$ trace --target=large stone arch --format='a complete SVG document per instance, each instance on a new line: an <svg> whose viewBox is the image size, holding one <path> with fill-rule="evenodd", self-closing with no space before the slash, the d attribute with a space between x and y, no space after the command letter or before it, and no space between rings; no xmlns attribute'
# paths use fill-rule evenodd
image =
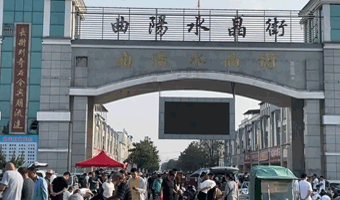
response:
<svg viewBox="0 0 340 200"><path fill-rule="evenodd" d="M105 103L129 97L158 91L175 90L202 90L232 93L231 83L235 83L235 94L244 96L282 106L290 107L292 112L292 132L293 138L291 145L290 151L294 153L294 159L292 159L292 166L290 166L297 175L303 173L307 168L309 173L316 173L321 174L322 170L322 164L321 155L315 154L317 152L322 152L321 145L321 128L320 117L321 101L324 97L324 91L315 91L299 90L254 78L233 74L210 72L188 71L175 72L154 74L146 76L123 80L99 87L95 88L70 88L70 95L73 100L73 105L71 111L73 126L78 128L85 125L87 127L81 127L81 129L86 131L86 138L82 137L84 145L86 144L89 152L92 148L91 144L93 125L93 106L97 103ZM72 159L72 167L81 157L87 156L85 154L81 156L77 154ZM84 103L88 105L83 109L77 109ZM78 141L74 146L79 146L79 141L77 137L73 137ZM79 129L73 129L77 132Z"/></svg>
<svg viewBox="0 0 340 200"><path fill-rule="evenodd" d="M324 91L316 91L298 90L262 80L240 75L223 73L211 72L187 71L183 71L179 72L175 72L154 74L116 82L103 86L95 88L70 88L70 96L93 96L96 103L106 103L124 98L147 93L159 91L176 90L201 90L221 92L232 93L232 88L230 83L235 83L235 94L271 103L282 106L290 106L291 102L291 99L324 99Z"/></svg>

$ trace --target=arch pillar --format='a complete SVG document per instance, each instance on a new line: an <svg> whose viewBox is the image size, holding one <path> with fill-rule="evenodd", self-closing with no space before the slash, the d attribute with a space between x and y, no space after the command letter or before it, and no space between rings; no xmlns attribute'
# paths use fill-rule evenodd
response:
<svg viewBox="0 0 340 200"><path fill-rule="evenodd" d="M94 98L89 96L72 96L71 99L71 125L72 123L70 143L72 150L70 154L71 158L71 169L74 170L76 163L90 158L92 157L92 139L94 116Z"/></svg>
<svg viewBox="0 0 340 200"><path fill-rule="evenodd" d="M290 148L292 157L291 158L292 168L293 172L296 176L300 177L303 172L309 175L313 174L322 175L324 170L322 166L322 160L324 153L322 149L323 138L321 132L321 112L320 108L321 102L320 100L302 100L292 99L291 111L292 129L291 148Z"/></svg>

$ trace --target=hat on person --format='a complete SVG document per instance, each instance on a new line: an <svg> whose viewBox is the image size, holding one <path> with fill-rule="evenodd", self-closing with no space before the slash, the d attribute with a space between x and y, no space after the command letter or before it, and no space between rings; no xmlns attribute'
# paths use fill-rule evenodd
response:
<svg viewBox="0 0 340 200"><path fill-rule="evenodd" d="M50 174L53 175L54 173L55 172L51 169L50 169L46 171L46 174Z"/></svg>

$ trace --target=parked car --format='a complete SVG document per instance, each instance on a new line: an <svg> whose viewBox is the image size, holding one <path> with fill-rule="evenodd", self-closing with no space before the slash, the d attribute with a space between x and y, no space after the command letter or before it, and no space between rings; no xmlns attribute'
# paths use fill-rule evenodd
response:
<svg viewBox="0 0 340 200"><path fill-rule="evenodd" d="M190 176L189 185L193 185L193 186L197 187L197 185L198 177L203 173L201 172L209 173L211 172L216 176L214 177L220 181L222 181L222 180L225 175L226 174L231 172L234 174L234 178L237 183L239 183L238 174L239 169L234 167L218 166L215 167L205 168L200 169L196 171L192 174ZM224 185L222 185L221 190L224 191Z"/></svg>
<svg viewBox="0 0 340 200"><path fill-rule="evenodd" d="M339 190L340 188L340 181L338 180L325 180L326 183L325 188L328 192L334 194L334 190Z"/></svg>

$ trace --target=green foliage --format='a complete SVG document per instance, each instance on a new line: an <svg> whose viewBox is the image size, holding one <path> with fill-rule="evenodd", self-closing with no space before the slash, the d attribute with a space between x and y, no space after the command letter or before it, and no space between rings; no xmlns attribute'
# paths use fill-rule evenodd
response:
<svg viewBox="0 0 340 200"><path fill-rule="evenodd" d="M175 168L177 168L178 164L178 161L174 159L170 159L169 161L162 164L161 169L164 170L169 170Z"/></svg>
<svg viewBox="0 0 340 200"><path fill-rule="evenodd" d="M178 159L177 168L178 168L184 171L194 171L200 168L205 167L209 167L218 166L218 164L221 154L221 149L223 149L224 142L223 141L213 140L202 140L198 142L197 141L191 142L187 148L182 152L181 153Z"/></svg>
<svg viewBox="0 0 340 200"><path fill-rule="evenodd" d="M13 152L13 153L10 160L8 161L6 160L6 156L0 149L0 166L2 166L8 162L12 162L15 166L17 168L21 167L21 166L25 163L24 154L23 152L20 156L16 156L15 152Z"/></svg>
<svg viewBox="0 0 340 200"><path fill-rule="evenodd" d="M185 171L194 171L204 166L207 161L204 155L205 155L202 149L199 144L199 142L193 141L195 142L191 142L187 148L182 152L181 153L178 160L178 163L177 167L182 170Z"/></svg>
<svg viewBox="0 0 340 200"><path fill-rule="evenodd" d="M160 161L157 148L149 137L145 137L144 139L137 143L133 143L133 148L129 150L131 153L128 157L128 158L125 162L137 163L138 168L145 169L146 169L150 172L155 171L159 169L159 163Z"/></svg>
<svg viewBox="0 0 340 200"><path fill-rule="evenodd" d="M200 146L204 153L204 155L207 160L207 166L211 167L214 166L218 166L220 157L221 155L221 149L223 149L224 143L223 141L215 140L201 140L200 142Z"/></svg>

